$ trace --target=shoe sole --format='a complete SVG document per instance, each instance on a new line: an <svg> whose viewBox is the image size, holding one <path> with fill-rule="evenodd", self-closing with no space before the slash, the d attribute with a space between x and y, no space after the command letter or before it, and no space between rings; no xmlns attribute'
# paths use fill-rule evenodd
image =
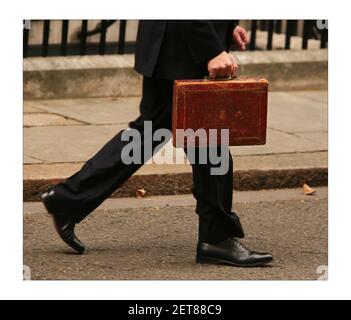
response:
<svg viewBox="0 0 351 320"><path fill-rule="evenodd" d="M214 258L205 257L201 257L197 256L196 259L196 263L199 264L221 265L228 265L238 267L244 267L242 268L249 267L260 267L270 263L273 262L273 259L261 262L254 263L248 264L240 264L225 260Z"/></svg>

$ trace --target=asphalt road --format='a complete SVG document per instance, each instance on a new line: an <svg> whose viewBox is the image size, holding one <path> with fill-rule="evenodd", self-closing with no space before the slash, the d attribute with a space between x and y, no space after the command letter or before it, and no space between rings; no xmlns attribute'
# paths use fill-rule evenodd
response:
<svg viewBox="0 0 351 320"><path fill-rule="evenodd" d="M286 200L280 195L278 200L268 196L268 201L246 201L236 203L235 210L240 216L248 237L243 242L252 249L271 252L276 257L271 266L260 268L238 268L227 266L199 265L195 264L195 251L197 239L197 217L194 211L194 206L182 200L184 205L180 205L170 197L163 199L162 206L154 206L154 201L148 206L118 206L118 201L113 205L103 207L90 216L77 227L77 233L89 248L84 256L75 255L63 244L54 231L51 219L41 208L38 212L32 212L25 207L24 220L24 264L30 267L32 280L130 280L134 279L165 280L259 280L317 280L320 276L316 270L319 266L328 264L327 249L327 196L291 196L292 190ZM250 199L246 192L244 199ZM263 194L257 199L265 199Z"/></svg>

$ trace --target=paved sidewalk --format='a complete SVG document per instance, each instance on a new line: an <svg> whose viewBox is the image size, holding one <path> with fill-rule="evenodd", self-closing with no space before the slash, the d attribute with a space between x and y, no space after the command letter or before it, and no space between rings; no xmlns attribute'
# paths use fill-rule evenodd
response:
<svg viewBox="0 0 351 320"><path fill-rule="evenodd" d="M40 100L24 102L24 188L25 200L35 200L39 192L56 182L69 176L77 170L106 142L138 115L138 106L140 98L110 98L63 100ZM236 187L240 189L251 189L289 187L295 187L305 180L316 185L325 185L327 176L327 91L307 91L303 92L270 92L269 99L268 139L266 146L235 147L231 148L235 160ZM188 164L174 165L162 165L148 164L142 168L132 180L116 195L125 196L132 195L136 187L143 187L153 194L179 193L191 192L191 168ZM157 186L152 187L153 181ZM182 149L176 152L183 153Z"/></svg>

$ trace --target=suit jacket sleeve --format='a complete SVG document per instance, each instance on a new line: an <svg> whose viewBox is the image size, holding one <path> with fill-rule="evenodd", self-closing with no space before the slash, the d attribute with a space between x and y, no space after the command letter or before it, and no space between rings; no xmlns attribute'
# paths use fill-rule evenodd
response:
<svg viewBox="0 0 351 320"><path fill-rule="evenodd" d="M184 37L193 59L195 63L202 63L207 62L218 55L225 50L224 46L221 42L211 21L207 20L189 20L185 21L182 21L182 29Z"/></svg>

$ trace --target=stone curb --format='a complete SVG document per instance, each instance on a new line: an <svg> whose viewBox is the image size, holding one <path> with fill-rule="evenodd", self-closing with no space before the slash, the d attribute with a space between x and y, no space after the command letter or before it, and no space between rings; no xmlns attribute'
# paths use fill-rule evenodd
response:
<svg viewBox="0 0 351 320"><path fill-rule="evenodd" d="M234 178L234 190L242 191L268 189L276 189L301 187L304 182L315 187L328 185L328 168L305 168L303 169L243 170L235 171ZM192 175L189 171L188 173L160 174L138 175L133 176L116 192L111 196L115 198L120 197L134 197L136 189L144 188L148 196L157 195L169 195L186 194L191 193L192 187ZM40 201L39 195L55 184L62 181L64 179L30 179L24 180L23 191L24 201Z"/></svg>

